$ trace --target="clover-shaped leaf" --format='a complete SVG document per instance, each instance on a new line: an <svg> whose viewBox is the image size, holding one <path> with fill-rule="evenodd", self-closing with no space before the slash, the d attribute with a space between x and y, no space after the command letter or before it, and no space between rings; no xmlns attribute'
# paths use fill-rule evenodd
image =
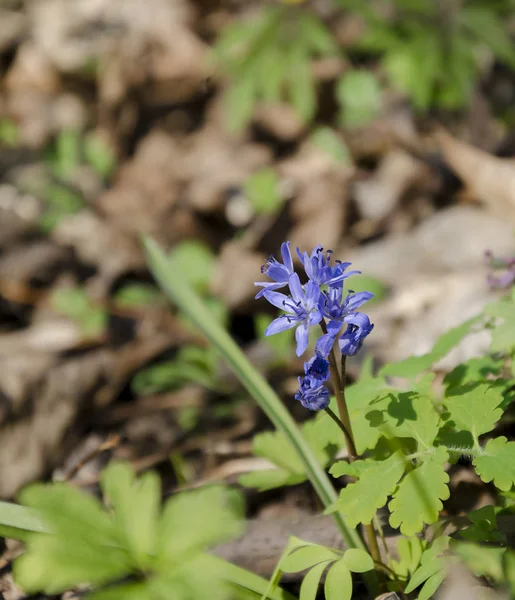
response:
<svg viewBox="0 0 515 600"><path fill-rule="evenodd" d="M443 401L450 414L451 420L462 430L471 432L474 438L493 429L495 424L502 415L502 411L499 407L503 400L501 390L487 383L479 384L471 384L453 388Z"/></svg>
<svg viewBox="0 0 515 600"><path fill-rule="evenodd" d="M370 459L355 462L350 465L344 462L336 463L329 472L336 477L346 474L356 476L360 479L354 483L349 484L340 492L340 498L336 507L343 512L350 527L355 527L359 523L371 523L377 509L386 504L388 495L392 492L403 473L405 468L405 460L401 454L397 452L384 461L377 461Z"/></svg>
<svg viewBox="0 0 515 600"><path fill-rule="evenodd" d="M403 479L389 504L391 527L400 528L402 535L411 536L420 531L425 523L430 524L436 522L442 507L442 501L450 497L449 489L447 485L449 478L443 466L448 459L448 453L443 447L439 447L423 464L412 471Z"/></svg>
<svg viewBox="0 0 515 600"><path fill-rule="evenodd" d="M508 442L506 437L502 436L494 439L490 439L486 445L483 454L474 458L473 463L478 474L483 481L487 483L493 481L494 485L501 490L507 491L512 487L515 482L515 442Z"/></svg>

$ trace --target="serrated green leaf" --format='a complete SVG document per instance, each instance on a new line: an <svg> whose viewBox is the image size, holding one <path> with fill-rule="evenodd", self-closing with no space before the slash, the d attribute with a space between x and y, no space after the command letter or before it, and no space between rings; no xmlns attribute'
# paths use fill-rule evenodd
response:
<svg viewBox="0 0 515 600"><path fill-rule="evenodd" d="M374 562L371 556L366 551L359 549L348 549L345 553L342 559L347 568L352 572L357 573L362 573L374 569Z"/></svg>
<svg viewBox="0 0 515 600"><path fill-rule="evenodd" d="M114 509L114 521L120 546L126 548L132 556L135 563L139 565L143 570L150 568L157 537L161 497L160 480L156 473L148 472L136 480L133 470L128 464L113 462L104 471L101 478L102 486L104 492Z"/></svg>
<svg viewBox="0 0 515 600"><path fill-rule="evenodd" d="M508 442L506 437L502 436L488 441L482 455L474 457L473 464L478 474L483 481L487 483L493 481L494 485L501 490L507 491L512 487L515 482L515 442Z"/></svg>
<svg viewBox="0 0 515 600"><path fill-rule="evenodd" d="M308 544L298 548L294 548L293 551L281 560L279 568L286 573L296 573L312 567L320 563L330 561L334 561L338 559L339 555L329 548L313 544Z"/></svg>
<svg viewBox="0 0 515 600"><path fill-rule="evenodd" d="M315 566L307 573L302 582L300 592L299 600L316 600L320 580L324 571L327 567L329 563L322 563Z"/></svg>
<svg viewBox="0 0 515 600"><path fill-rule="evenodd" d="M430 398L425 395L421 395L411 392L405 392L395 393L391 392L382 399L373 402L371 406L375 409L368 413L369 419L372 412L375 426L388 438L409 437L415 439L419 451L432 447L440 426L440 418Z"/></svg>
<svg viewBox="0 0 515 600"><path fill-rule="evenodd" d="M164 507L160 525L158 548L158 555L163 564L172 561L179 561L184 554L195 552L200 552L217 543L224 541L239 534L242 529L242 521L228 502L229 498L225 489L217 486L197 490L193 493L183 492L169 499Z"/></svg>
<svg viewBox="0 0 515 600"><path fill-rule="evenodd" d="M324 587L325 597L326 600L350 600L352 596L352 591L353 587L351 574L342 558L328 570Z"/></svg>
<svg viewBox="0 0 515 600"><path fill-rule="evenodd" d="M385 505L388 497L392 492L404 472L405 464L405 459L400 453L396 453L384 461L375 461L371 459L356 461L351 465L341 462L335 464L330 471L333 476L337 477L346 473L359 477L358 481L347 485L340 493L340 498L337 504L339 510L343 512L350 526L354 527L359 523L370 524L377 509Z"/></svg>
<svg viewBox="0 0 515 600"><path fill-rule="evenodd" d="M436 522L443 505L441 500L446 500L450 494L448 486L449 477L444 468L444 464L448 459L448 452L440 446L423 464L407 474L400 484L389 504L391 513L389 521L392 527L399 528L403 535L411 536L419 532L425 524L430 524Z"/></svg>
<svg viewBox="0 0 515 600"><path fill-rule="evenodd" d="M488 383L478 385L473 383L466 386L452 388L447 396L443 401L457 427L465 431L470 431L475 439L480 435L491 431L502 415L502 411L499 407L503 400L502 391Z"/></svg>

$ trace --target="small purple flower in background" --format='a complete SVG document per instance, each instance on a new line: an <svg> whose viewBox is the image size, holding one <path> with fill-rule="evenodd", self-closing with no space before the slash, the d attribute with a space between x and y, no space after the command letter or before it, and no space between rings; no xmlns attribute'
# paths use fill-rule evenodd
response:
<svg viewBox="0 0 515 600"><path fill-rule="evenodd" d="M271 282L257 282L253 285L263 287L254 298L258 299L263 296L266 290L271 290L271 291L282 288L288 284L288 279L294 272L292 257L290 249L290 241L282 243L281 252L284 265L280 263L272 256L269 257L265 265L261 266L261 272L275 281Z"/></svg>
<svg viewBox="0 0 515 600"><path fill-rule="evenodd" d="M503 270L502 274L498 276L494 275L492 272L488 274L487 279L488 285L493 289L505 289L511 286L515 281L515 257L495 257L492 252L489 250L485 252L485 258L489 267L493 270Z"/></svg>
<svg viewBox="0 0 515 600"><path fill-rule="evenodd" d="M291 297L284 294L266 289L263 294L269 302L288 313L275 319L268 327L265 332L265 336L272 335L296 327L297 356L301 356L307 348L309 339L309 326L316 325L321 321L322 315L318 307L318 301L321 293L318 285L312 281L308 281L304 290L300 283L299 276L295 273L287 279L291 293Z"/></svg>

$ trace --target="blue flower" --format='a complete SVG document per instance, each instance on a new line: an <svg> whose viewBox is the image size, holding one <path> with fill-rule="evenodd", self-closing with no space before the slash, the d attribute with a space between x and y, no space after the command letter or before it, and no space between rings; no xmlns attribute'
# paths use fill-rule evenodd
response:
<svg viewBox="0 0 515 600"><path fill-rule="evenodd" d="M370 321L367 315L359 312L347 316L345 321L348 325L347 329L339 339L338 342L339 348L342 354L346 356L354 356L360 349L366 336L371 332L374 326Z"/></svg>
<svg viewBox="0 0 515 600"><path fill-rule="evenodd" d="M301 377L299 377L300 388L294 396L295 400L300 401L303 407L313 411L316 411L324 409L330 404L330 394L328 389L323 385L316 388L311 388L309 384L305 384L306 378L303 382Z"/></svg>
<svg viewBox="0 0 515 600"><path fill-rule="evenodd" d="M320 410L326 408L329 403L330 397L329 390L323 385L329 378L330 374L329 369L329 362L324 358L317 354L304 364L305 377L299 377L299 389L295 395L295 399L301 402L304 407L313 410Z"/></svg>
<svg viewBox="0 0 515 600"><path fill-rule="evenodd" d="M329 368L330 364L324 357L317 353L317 354L306 363L304 363L304 369L306 376L315 385L311 385L311 387L316 387L324 383L328 380L330 375Z"/></svg>
<svg viewBox="0 0 515 600"><path fill-rule="evenodd" d="M309 335L309 326L317 325L323 318L318 306L321 291L319 286L310 280L303 290L298 274L294 273L288 277L288 283L291 293L291 297L281 293L265 289L263 295L269 302L287 313L275 319L268 327L265 332L266 337L271 335L296 327L297 356L301 356L307 348Z"/></svg>
<svg viewBox="0 0 515 600"><path fill-rule="evenodd" d="M297 247L297 254L309 279L320 285L333 285L342 281L346 278L354 274L359 274L359 271L351 271L345 273L346 268L352 263L348 262L344 263L340 261L335 261L336 265L332 266L329 264L331 259L332 251L328 250L324 256L322 245L317 245L309 257L307 252L301 253Z"/></svg>
<svg viewBox="0 0 515 600"><path fill-rule="evenodd" d="M319 306L323 316L328 319L327 328L327 333L320 337L316 345L316 351L326 358L328 356L344 324L355 326L356 318L359 326L361 317L357 318L357 315L365 316L368 321L368 325L363 323L364 326L360 332L361 340L355 354L362 344L363 339L369 334L373 327L367 317L361 313L356 312L356 309L373 297L372 292L349 292L344 300L342 300L343 292L343 283L335 286L331 286L328 291L322 294L319 302ZM350 328L348 326L344 335L350 335ZM353 354L345 352L341 352L348 356ZM348 349L348 344L343 346Z"/></svg>
<svg viewBox="0 0 515 600"><path fill-rule="evenodd" d="M269 257L265 265L261 266L261 272L275 281L271 282L255 282L254 286L259 286L264 288L259 291L255 297L257 299L263 296L265 291L268 290L272 291L283 287L288 284L288 279L294 272L292 256L289 246L290 246L290 241L282 243L281 248L281 252L284 265L280 263L272 256Z"/></svg>

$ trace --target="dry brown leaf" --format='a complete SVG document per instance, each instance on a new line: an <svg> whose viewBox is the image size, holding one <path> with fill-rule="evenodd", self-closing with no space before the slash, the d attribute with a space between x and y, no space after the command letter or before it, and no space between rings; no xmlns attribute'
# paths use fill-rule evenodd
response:
<svg viewBox="0 0 515 600"><path fill-rule="evenodd" d="M477 198L494 213L515 224L515 162L510 159L504 159L498 158L484 151L456 139L443 129L439 129L436 134L438 142L447 162L468 188Z"/></svg>

